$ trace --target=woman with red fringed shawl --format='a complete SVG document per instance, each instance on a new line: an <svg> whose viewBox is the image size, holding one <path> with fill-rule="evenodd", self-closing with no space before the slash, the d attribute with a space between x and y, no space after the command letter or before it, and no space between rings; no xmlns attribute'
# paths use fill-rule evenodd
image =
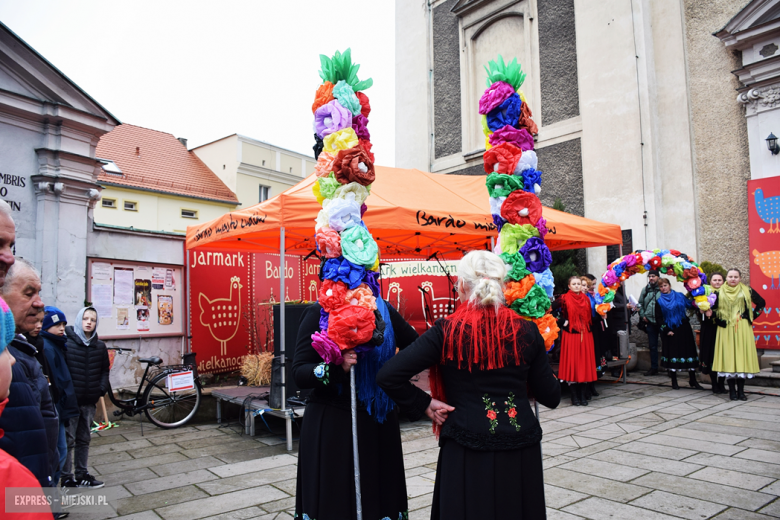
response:
<svg viewBox="0 0 780 520"><path fill-rule="evenodd" d="M560 311L561 346L558 378L562 381L568 382L570 386L571 400L573 406L587 406L588 402L585 393L587 383L597 380L597 373L593 362L594 358L594 342L591 330L591 308L590 301L582 287L581 277L573 276L568 281L569 291L556 299L551 306L553 311Z"/></svg>
<svg viewBox="0 0 780 520"><path fill-rule="evenodd" d="M461 260L458 270L458 290L462 304L454 314L439 320L415 342L386 363L377 376L377 382L399 406L422 410L433 419L440 446L431 518L451 520L464 519L541 519L546 517L544 495L541 449L542 430L529 404L529 393L546 407L554 408L560 403L560 386L548 363L544 341L536 326L504 305L503 282L506 276L506 266L499 257L487 251L473 251ZM431 366L431 396L409 383L409 378Z"/></svg>

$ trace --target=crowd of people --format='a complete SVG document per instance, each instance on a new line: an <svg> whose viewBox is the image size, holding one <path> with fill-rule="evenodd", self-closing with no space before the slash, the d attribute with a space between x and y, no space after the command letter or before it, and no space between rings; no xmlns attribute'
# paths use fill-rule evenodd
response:
<svg viewBox="0 0 780 520"><path fill-rule="evenodd" d="M100 488L105 485L87 472L92 423L98 400L108 390L109 360L106 346L97 336L98 315L94 307L86 307L79 312L72 326L60 308L45 305L41 298L41 279L35 268L26 260L14 257L15 229L10 206L0 200L0 360L0 483L2 487L47 488ZM68 512L43 513L19 513L13 518L46 519L68 517ZM2 511L6 511L3 494Z"/></svg>

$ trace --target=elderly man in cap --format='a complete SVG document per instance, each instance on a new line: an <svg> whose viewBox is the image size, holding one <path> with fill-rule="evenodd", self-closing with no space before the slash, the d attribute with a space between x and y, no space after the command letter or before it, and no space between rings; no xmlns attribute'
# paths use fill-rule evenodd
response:
<svg viewBox="0 0 780 520"><path fill-rule="evenodd" d="M660 331L655 320L655 310L660 289L658 288L659 270L654 269L649 271L648 276L648 284L641 292L639 300L640 308L640 320L644 323L646 332L648 336L651 362L651 368L644 375L649 376L658 374L658 368L659 364L658 353L659 335Z"/></svg>

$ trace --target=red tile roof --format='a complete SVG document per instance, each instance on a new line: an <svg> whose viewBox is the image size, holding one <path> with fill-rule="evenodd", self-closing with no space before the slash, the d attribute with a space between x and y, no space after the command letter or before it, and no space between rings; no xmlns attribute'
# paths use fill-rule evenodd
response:
<svg viewBox="0 0 780 520"><path fill-rule="evenodd" d="M122 176L101 172L97 180L102 183L167 193L183 196L214 200L238 204L238 200L235 194L193 153L171 134L127 124L121 124L100 138L96 151L97 158L112 160L122 171Z"/></svg>

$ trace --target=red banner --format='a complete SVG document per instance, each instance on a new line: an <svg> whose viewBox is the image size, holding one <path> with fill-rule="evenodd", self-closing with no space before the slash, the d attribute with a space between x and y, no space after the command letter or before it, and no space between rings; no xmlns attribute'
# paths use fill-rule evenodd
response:
<svg viewBox="0 0 780 520"><path fill-rule="evenodd" d="M751 255L750 277L751 287L760 293L766 301L766 308L760 317L755 320L753 327L757 349L780 349L780 176L768 178L748 181L749 227L749 235Z"/></svg>

